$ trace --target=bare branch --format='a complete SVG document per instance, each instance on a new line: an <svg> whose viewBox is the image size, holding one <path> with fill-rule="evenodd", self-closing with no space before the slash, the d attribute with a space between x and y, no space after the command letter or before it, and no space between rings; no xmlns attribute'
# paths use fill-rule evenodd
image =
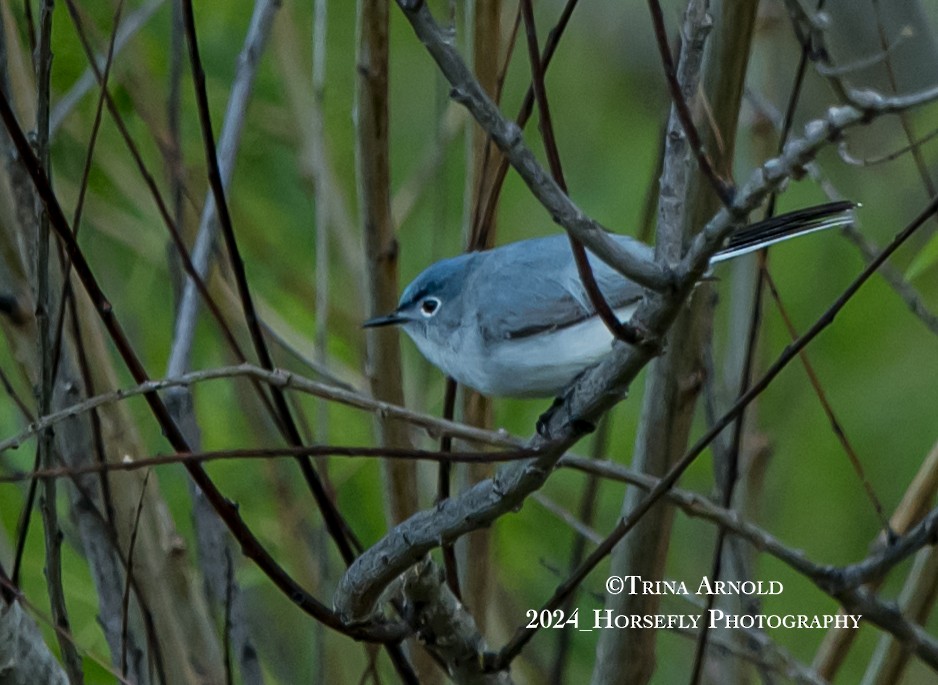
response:
<svg viewBox="0 0 938 685"><path fill-rule="evenodd" d="M666 271L652 261L647 247L637 241L627 250L607 235L606 229L588 217L572 202L524 144L520 128L503 117L496 106L480 86L432 16L425 3L399 0L399 4L410 22L416 34L425 45L452 87L451 96L465 106L503 152L533 193L549 212L554 220L565 228L596 255L638 283L659 289L668 287L672 280Z"/></svg>
<svg viewBox="0 0 938 685"><path fill-rule="evenodd" d="M218 143L218 168L222 187L227 190L232 177L259 62L280 4L279 0L259 0L255 4L251 20L238 61ZM186 279L176 316L173 341L167 366L166 376L177 376L189 369L191 349L198 309L198 295L195 278L190 275ZM209 190L204 202L197 235L190 257L196 276L204 281L209 271L218 223L216 201L213 192Z"/></svg>
<svg viewBox="0 0 938 685"><path fill-rule="evenodd" d="M149 380L134 387L91 397L36 420L25 430L0 442L0 451L17 448L32 436L47 428L101 406L121 401L128 398L180 386L187 386L211 380L244 377L251 378L288 390L294 390L377 414L388 415L424 429L429 437L436 438L446 435L472 442L502 446L517 446L518 442L503 431L489 431L442 419L377 400L358 392L312 380L281 369L269 371L251 364L243 364L238 366L213 368L184 374L176 378Z"/></svg>
<svg viewBox="0 0 938 685"><path fill-rule="evenodd" d="M5 94L0 91L0 114L17 151L21 162L26 168L49 215L51 224L72 262L76 273L88 293L94 307L135 381L141 384L150 381L147 373L115 315L111 304L99 284L74 237L56 196L18 123ZM187 469L241 545L242 549L295 604L328 625L344 632L365 633L395 642L402 637L403 631L399 625L388 630L379 627L377 634L345 626L330 609L307 592L280 566L246 524L234 503L225 498L202 468L195 464L188 464ZM158 395L152 391L143 394L170 444L179 452L189 452L189 446Z"/></svg>
<svg viewBox="0 0 938 685"><path fill-rule="evenodd" d="M690 118L690 108L700 106L704 68L722 74L726 65L714 60L704 61L705 47L711 39L712 25L709 2L689 1L682 17L680 58L676 73L668 54L666 66L672 86L672 104L668 120L659 186L655 257L660 263L677 264L694 227L695 216L707 213L714 200L711 187L693 182L693 155L702 169L710 168L710 181L722 190L721 200L729 197L730 189L713 171L711 158L703 152L703 144ZM667 336L664 353L649 364L632 462L635 469L660 477L685 452L700 386L700 348L707 311L706 285L679 316ZM646 683L655 669L656 631L602 631L597 642L597 658L591 678L594 685L624 681ZM617 547L610 560L610 573L662 578L671 537L674 509L662 505L648 514L627 541ZM660 608L660 596L623 594L606 596L604 606L618 614L655 614ZM630 488L621 502L622 516L632 509L644 494ZM744 36L749 32L727 26L723 33ZM664 52L668 50L665 36L656 30L658 42ZM725 133L729 124L720 121L720 131Z"/></svg>
<svg viewBox="0 0 938 685"><path fill-rule="evenodd" d="M480 655L485 652L485 644L471 615L449 590L437 566L428 562L414 567L403 579L404 594L413 605L409 608L412 613L411 622L418 627L418 634L426 648L441 658L448 667L450 677L461 685L510 685L513 681L505 671L490 672Z"/></svg>
<svg viewBox="0 0 938 685"><path fill-rule="evenodd" d="M54 136L70 113L85 94L91 90L98 81L96 73L102 70L108 58L104 55L94 57L97 67L89 67L82 75L58 101L52 110L50 118L50 133ZM116 35L113 44L113 55L119 55L128 43L146 24L167 0L150 0L149 2L128 15Z"/></svg>
<svg viewBox="0 0 938 685"><path fill-rule="evenodd" d="M630 381L655 353L655 345L629 346L617 345L606 359L588 371L570 388L563 406L548 418L543 428L552 439L540 458L501 469L492 480L482 482L431 511L420 512L391 532L358 559L341 580L333 601L344 620L353 622L370 615L384 587L434 547L484 525L519 506L525 497L543 484L560 455L582 435L583 430L620 399ZM695 239L678 270L677 287L666 295L657 294L642 304L637 315L652 341L661 338L713 255L741 217L788 180L843 131L896 108L911 107L938 97L938 89L932 89L901 98L880 98L868 94L857 97L865 108L842 107L830 109L825 118L808 124L804 136L791 142L780 157L767 161L740 190L732 209L723 208ZM446 76L456 85L456 93L512 161L536 195L549 206L558 196L542 197L544 188L554 189L539 166L533 163L515 131L481 92L457 54L445 40L423 3L400 1L403 10ZM935 211L937 200L900 234L871 267L864 271L806 335L784 353L747 395L740 400L715 430L722 429L739 410L766 387L784 366L827 325L879 265ZM692 449L608 539L611 547L678 478L712 438L710 433ZM582 567L585 574L609 551L601 548ZM561 601L580 578L574 577L548 604ZM584 244L595 247L584 235Z"/></svg>
<svg viewBox="0 0 938 685"><path fill-rule="evenodd" d="M356 169L359 205L359 220L362 227L367 268L365 292L368 316L379 316L396 309L398 288L397 243L391 217L390 187L389 84L389 0L369 0L358 4L358 42L356 56L358 81L356 93ZM366 331L367 358L366 362L368 379L374 397L398 405L404 405L403 380L401 366L400 335L391 328L374 328ZM413 464L385 464L387 517L391 525L404 520L417 509L417 474ZM406 425L390 417L377 416L378 438L382 445L408 449L412 444Z"/></svg>

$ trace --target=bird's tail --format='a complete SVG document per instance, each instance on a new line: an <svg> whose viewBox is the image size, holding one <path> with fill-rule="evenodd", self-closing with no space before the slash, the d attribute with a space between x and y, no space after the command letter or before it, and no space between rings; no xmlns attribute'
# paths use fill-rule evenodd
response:
<svg viewBox="0 0 938 685"><path fill-rule="evenodd" d="M726 247L715 254L712 263L726 260L761 249L782 241L810 233L851 224L854 220L853 215L855 203L848 201L836 201L783 214L748 226L731 235Z"/></svg>

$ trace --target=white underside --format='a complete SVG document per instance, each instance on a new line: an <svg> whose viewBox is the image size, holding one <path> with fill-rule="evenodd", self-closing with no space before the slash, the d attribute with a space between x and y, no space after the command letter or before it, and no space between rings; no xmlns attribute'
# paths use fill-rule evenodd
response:
<svg viewBox="0 0 938 685"><path fill-rule="evenodd" d="M613 337L599 317L595 316L586 321L560 330L517 339L507 339L484 346L477 331L465 332L461 337L461 345L430 346L419 336L411 336L422 353L436 366L459 382L490 396L543 397L556 396L580 373L597 362L610 351ZM635 305L616 310L618 319L628 321L635 309Z"/></svg>

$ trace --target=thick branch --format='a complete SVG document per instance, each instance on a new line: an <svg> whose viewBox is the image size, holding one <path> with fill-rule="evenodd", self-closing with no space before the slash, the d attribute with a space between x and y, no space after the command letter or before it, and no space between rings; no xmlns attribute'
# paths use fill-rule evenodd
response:
<svg viewBox="0 0 938 685"><path fill-rule="evenodd" d="M433 509L418 513L392 531L357 560L341 580L333 602L344 620L358 622L371 614L384 588L397 576L422 558L428 551L467 532L488 525L503 514L516 510L530 493L542 486L562 453L580 438L583 430L623 397L630 382L657 352L654 345L630 346L618 343L608 357L585 373L568 392L562 409L553 413L543 427L552 440L534 439L533 444L543 446L543 454L534 460L502 468L496 475ZM732 207L721 209L694 241L678 270L679 278L668 293L654 295L643 303L637 315L650 340L660 340L709 263L711 257L742 218L770 193L778 190L822 149L848 128L893 109L917 105L938 97L938 88L902 98L859 97L865 108L841 107L829 109L826 117L808 124L804 136L788 145L782 155L765 163L740 190ZM568 207L555 192L556 188L522 143L517 131L482 93L457 54L445 40L423 3L399 1L409 20L459 94L471 93L471 97L461 97L471 112L504 151L536 195L550 207ZM590 231L578 233L585 225L572 220L571 231L593 249ZM567 219L584 219L577 209L572 215L554 215L567 228ZM676 482L675 472L655 498ZM792 357L788 352L778 363L780 370ZM826 315L818 325L823 330L832 315ZM647 501L634 515L640 516L651 502ZM849 300L858 284L844 295ZM886 252L891 253L906 234ZM630 269L636 262L627 260ZM757 386L753 396L762 390ZM689 465L691 457L679 472Z"/></svg>

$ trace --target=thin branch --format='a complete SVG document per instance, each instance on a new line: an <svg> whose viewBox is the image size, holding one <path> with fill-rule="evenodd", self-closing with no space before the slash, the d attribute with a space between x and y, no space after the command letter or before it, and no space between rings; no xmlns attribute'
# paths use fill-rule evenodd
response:
<svg viewBox="0 0 938 685"><path fill-rule="evenodd" d="M85 393L94 395L94 385L82 335L80 318L71 283L71 262L65 256L62 271L62 285L55 331L54 369L58 372L62 353L64 325L67 311L74 312L71 318L72 336ZM106 87L113 62L115 42L123 9L123 0L119 0L115 10L100 92L97 101L77 198L72 223L76 238L81 225L82 214L95 151L102 119ZM91 412L92 442L95 458L102 462L106 460L99 417L96 412ZM99 484L107 521L113 526L113 507L109 482L103 478Z"/></svg>
<svg viewBox="0 0 938 685"><path fill-rule="evenodd" d="M162 220L170 234L174 246L181 259L185 272L195 281L200 293L205 301L227 342L237 357L242 360L246 358L205 284L195 268L184 243L179 233L179 229L169 211L160 193L153 176L147 168L139 149L129 131L119 109L108 91L96 62L91 61L91 66L101 86L108 110L117 127L119 132L133 159L138 171L153 199ZM94 55L92 47L85 34L78 10L73 0L65 0L78 36L88 59L93 61Z"/></svg>
<svg viewBox="0 0 938 685"><path fill-rule="evenodd" d="M467 441L500 446L517 446L518 442L503 431L490 431L440 419L434 416L376 400L367 395L336 386L312 380L282 369L269 371L251 364L243 364L238 366L220 367L192 372L175 378L150 380L130 388L117 390L89 398L34 421L23 432L0 441L0 452L18 448L34 435L65 420L101 406L121 401L128 398L180 386L187 386L212 380L242 377L253 379L288 390L293 390L377 414L385 414L407 422L426 431L432 439L447 435Z"/></svg>
<svg viewBox="0 0 938 685"><path fill-rule="evenodd" d="M491 181L484 208L479 212L473 227L474 232L478 235L485 233L493 223L495 212L510 162L506 156L502 156L495 173ZM556 24L548 35L540 60L542 70L546 73L561 38L578 3L578 0L567 0L563 10ZM534 102L533 83L526 92L518 114L515 119L516 125L523 129L533 112ZM519 22L516 19L515 32ZM504 70L507 71L507 60Z"/></svg>
<svg viewBox="0 0 938 685"><path fill-rule="evenodd" d="M434 547L483 526L519 506L527 495L542 486L560 455L582 436L587 427L620 399L627 385L652 357L657 348L653 345L632 347L618 344L602 362L586 371L567 393L565 403L544 421L544 430L552 439L542 457L500 470L494 478L480 483L431 511L421 511L389 534L360 557L341 580L333 601L345 621L357 621L369 616L387 584ZM784 154L765 163L738 192L734 207L721 209L695 239L678 270L677 286L666 295L657 294L641 305L637 316L654 339L667 329L714 254L741 217L798 171L843 131L893 109L916 106L938 97L937 87L900 98L885 98L867 93L857 94L854 99L863 108L841 107L830 109L825 118L808 124L803 137L788 145ZM451 83L458 97L506 153L539 199L556 208L556 185L546 182L544 172L531 158L512 125L506 121L479 88L456 51L447 42L423 2L399 0L401 6L414 29ZM808 341L824 328L872 272L871 268L853 285L801 342L780 358L760 384L732 410L732 416L761 391ZM884 254L888 256L917 228L918 222L901 234ZM685 458L671 477L675 480L703 448ZM562 224L584 217L556 212ZM654 498L673 485L671 479Z"/></svg>
<svg viewBox="0 0 938 685"><path fill-rule="evenodd" d="M806 352L802 351L800 357L802 364L834 434L840 443L870 502L885 532L890 537L894 535L881 503L871 483L866 475L862 462L854 449L832 407ZM798 333L782 301L773 277L765 270L764 279L776 304L785 326L792 340L798 340Z"/></svg>
<svg viewBox="0 0 938 685"><path fill-rule="evenodd" d="M50 219L37 196L36 207L39 219L35 224L38 232L34 239L34 282L40 370L38 392L38 413L48 414L52 405L55 380L54 357L54 342L52 336L53 318L56 305L53 301L50 282ZM73 642L64 637L70 629L62 576L61 535L58 521L56 487L55 480L43 480L40 506L44 527L45 553L45 576L53 620L61 632L57 632L58 642L71 685L79 685L84 681L81 660ZM36 56L37 78L37 148L38 164L51 176L51 161L49 150L50 77L53 58L51 44L53 0L44 0L41 5L38 46ZM56 457L52 431L44 431L39 437L36 462L44 467L51 467Z"/></svg>
<svg viewBox="0 0 938 685"><path fill-rule="evenodd" d="M543 609L552 610L561 605L566 598L650 509L674 484L719 433L735 419L739 412L764 390L785 366L791 361L822 331L831 324L836 316L883 262L922 226L938 209L938 198L935 198L919 215L898 234L890 244L848 287L805 334L788 346L766 372L691 448L668 472L628 515L619 521L615 528L574 573L558 587L553 596L543 605ZM533 636L534 630L517 632L501 651L498 661L501 666L507 665L511 660ZM860 601L860 597L852 595L851 600Z"/></svg>
<svg viewBox="0 0 938 685"><path fill-rule="evenodd" d="M570 559L567 566L567 572L572 571L581 563L586 553L587 539L594 544L601 542L601 537L592 529L598 506L598 496L601 483L598 475L590 474L583 488L577 513L578 518L585 530L574 540L570 554ZM566 667L571 655L571 643L573 635L570 631L559 631L551 672L552 672L551 685L563 685ZM598 426L591 449L591 460L597 462L605 460L607 447L612 424L611 417L607 414ZM570 613L574 608L577 595L573 593L563 609L565 613ZM593 534L587 536L587 531Z"/></svg>
<svg viewBox="0 0 938 685"><path fill-rule="evenodd" d="M595 255L638 283L657 289L666 289L672 282L671 274L651 260L647 247L637 241L626 249L620 241L613 240L599 223L586 216L563 192L524 144L520 128L515 124L505 119L475 79L455 48L435 21L425 2L398 0L398 4L452 87L451 96L466 107L506 156L535 196L550 213L553 219L573 234Z"/></svg>
<svg viewBox="0 0 938 685"><path fill-rule="evenodd" d="M387 0L369 0L357 3L355 162L361 232L364 237L364 250L367 267L364 294L368 316L382 315L396 308L398 287L398 249L391 217L390 193L391 173L390 161L389 40L390 20ZM404 398L400 338L398 331L390 328L374 328L366 331L366 363L369 385L375 398L403 406ZM388 525L393 525L405 519L417 509L417 474L413 465L388 463L384 465ZM398 448L413 447L406 425L392 418L376 416L378 439L381 444Z"/></svg>
<svg viewBox="0 0 938 685"><path fill-rule="evenodd" d="M927 307L918 291L907 281L898 269L888 262L880 267L879 272L882 277L903 301L911 312L917 317L930 332L938 335L938 317ZM872 261L881 249L854 225L846 225L841 228L842 235L857 247L866 262ZM781 115L763 98L750 91L750 101L757 110L772 121L775 126L781 130L783 122ZM842 195L833 188L832 184L823 177L817 164L813 162L805 165L810 177L820 185L830 199L841 199ZM842 158L845 141L838 145Z"/></svg>
<svg viewBox="0 0 938 685"><path fill-rule="evenodd" d="M192 452L125 460L120 462L94 463L71 467L51 467L33 472L19 473L0 477L0 484L20 482L34 478L54 479L100 473L127 472L167 465L234 460L263 460L301 456L307 456L319 459L330 457L355 458L385 458L397 461L417 461L467 463L494 463L514 461L529 458L537 454L538 450L518 447L509 450L445 452L430 450L380 447L329 445L240 448Z"/></svg>
<svg viewBox="0 0 938 685"><path fill-rule="evenodd" d="M327 5L325 0L315 0L313 12L312 65L311 87L313 95L311 116L313 165L317 170L313 177L313 185L315 202L314 213L315 257L315 308L314 352L316 362L324 368L328 368L329 357L328 346L329 318L330 303L329 299L331 268L329 235L332 221L324 180L326 172L326 139L324 118L325 114L327 20ZM316 415L316 431L322 441L329 441L328 411L326 403L319 403Z"/></svg>
<svg viewBox="0 0 938 685"><path fill-rule="evenodd" d="M532 85L539 114L540 127L551 174L563 194L568 192L560 160L559 152L554 133L544 80L544 72L540 61L537 35L531 0L521 0L520 7L525 26L532 77ZM634 343L638 341L640 336L632 327L620 321L600 290L589 262L585 248L579 240L571 235L570 242L578 274L584 289L594 309L608 330L617 338L626 342Z"/></svg>
<svg viewBox="0 0 938 685"><path fill-rule="evenodd" d="M737 512L715 505L708 497L672 488L667 491L666 497L690 516L701 517L716 523L751 543L754 547L775 557L810 580L822 590L841 602L847 610L861 609L865 617L915 648L920 656L934 668L938 668L938 642L919 627L906 620L897 610L878 599L869 591L858 586L868 577L880 577L916 551L929 544L929 540L938 530L938 509L934 510L916 527L900 539L900 550L890 548L874 554L861 562L840 568L813 562L801 551L783 544L767 532L740 518ZM652 492L658 489L663 481L645 475L629 471L616 464L565 457L560 464L579 470L630 483Z"/></svg>
<svg viewBox="0 0 938 685"><path fill-rule="evenodd" d="M723 205L729 206L733 203L735 191L732 183L720 175L705 148L695 125L686 99L682 91L682 85L679 81L668 41L662 10L658 0L649 0L648 4L652 18L657 43L672 101L688 141L689 146L696 159L701 172L710 183Z"/></svg>
<svg viewBox="0 0 938 685"><path fill-rule="evenodd" d="M278 0L262 0L255 4L250 24L237 61L237 67L227 104L218 145L218 171L223 189L228 189L232 177L259 62L280 4ZM209 273L218 223L217 204L214 192L210 189L207 193L200 218L199 227L190 257L196 276L189 274L185 281L174 324L173 343L170 352L166 376L176 376L191 368L190 359L198 307L198 279L204 280Z"/></svg>
<svg viewBox="0 0 938 685"><path fill-rule="evenodd" d="M758 251L757 260L758 267L754 292L751 298L752 308L750 315L742 363L739 374L739 385L736 396L744 394L751 384L754 364L763 312L763 296L767 272L768 249ZM743 431L746 425L746 413L744 409L735 420L732 431L732 437L728 449L715 452L714 469L719 476L716 484L724 507L731 509L739 476L739 463ZM776 153L781 154L791 134L796 109L799 102L808 63L808 46L803 45L781 128ZM695 650L691 682L695 685L699 682L702 675L709 634L709 623L699 633ZM727 528L720 526L717 531L709 577L719 579L722 572ZM764 214L765 220L774 216L778 193L771 193ZM706 599L706 612L711 611L718 597L711 594Z"/></svg>
<svg viewBox="0 0 938 685"><path fill-rule="evenodd" d="M51 113L50 120L50 133L54 136L70 113L85 94L91 90L95 84L99 82L97 75L104 66L107 59L105 55L96 55L92 57L94 66L90 66L75 82L71 87L57 102ZM152 0L128 15L114 39L112 51L114 56L119 55L132 38L136 35L156 13L156 12L167 0Z"/></svg>
<svg viewBox="0 0 938 685"><path fill-rule="evenodd" d="M230 541L222 522L202 496L201 492L189 484L199 561L209 597L225 613L223 662L226 675L230 676L231 663L229 659L232 642L244 683L257 683L262 680L255 646L245 618L245 600L240 586L230 574ZM227 105L219 143L219 172L224 188L230 184L258 65L262 56L280 3L272 0L258 0L254 6L246 35L237 59L237 66ZM173 338L167 368L167 376L175 376L189 368L199 303L197 283L193 277L185 277L177 308ZM209 190L204 203L192 256L193 266L202 279L207 276L213 251L217 214L214 194ZM200 447L200 437L192 400L187 387L181 386L168 393L167 403L175 421L182 427L192 447ZM173 32L173 42L183 43L185 31L184 11L179 2L173 2L178 23ZM262 403L280 427L283 422L258 383L255 389ZM178 168L171 168L171 176L177 186L177 210L182 188ZM176 148L170 160L178 158L182 151ZM181 71L181 63L175 67Z"/></svg>
<svg viewBox="0 0 938 685"><path fill-rule="evenodd" d="M20 162L27 170L50 218L50 222L74 265L75 272L86 290L95 309L132 376L139 385L150 380L147 373L114 313L112 305L101 288L74 237L68 222L46 176L16 119L6 95L0 92L0 115L18 153ZM398 641L406 630L399 625L385 625L375 628L358 626L351 628L344 625L331 610L301 587L276 561L249 528L241 516L236 505L225 498L202 468L195 464L188 464L187 469L240 544L245 555L253 560L272 581L283 592L299 607L321 621L343 632L370 636L378 640ZM189 446L158 395L152 391L144 394L147 403L171 445L179 452L189 452Z"/></svg>
<svg viewBox="0 0 938 685"><path fill-rule="evenodd" d="M204 71L200 58L192 4L192 0L183 0L183 15L206 161L208 166L208 178L215 202L219 225L224 238L247 324L256 353L263 368L273 369L273 364L259 322L247 281L245 267L238 248L226 199L218 159L208 104ZM359 547L358 543L309 460L299 460L300 469L323 517L328 529L344 559L349 564L354 557L353 547ZM302 441L283 394L274 389L273 400L292 445L301 445Z"/></svg>
<svg viewBox="0 0 938 685"><path fill-rule="evenodd" d="M938 316L926 304L921 294L903 275L901 271L888 262L880 267L879 272L881 276L891 287L908 308L931 333L938 335ZM865 261L869 263L879 253L880 249L875 243L854 226L845 226L842 230L844 235L860 252Z"/></svg>
<svg viewBox="0 0 938 685"><path fill-rule="evenodd" d="M707 317L706 287L678 314L664 344L665 353L649 363L632 456L632 467L660 477L682 455L689 439L697 396L700 391L700 350ZM660 263L671 264L678 262L698 220L714 204L707 185L695 183L691 145L680 117L677 101L671 106L663 136L664 152L658 181L655 256ZM713 22L708 1L692 0L683 11L677 79L680 85L679 98L684 108L703 99L702 86L707 70L723 74L727 65L715 57L705 62L706 47L713 45ZM604 655L593 668L593 683L605 685L620 680L646 682L655 670L656 631L603 631L598 638L597 652ZM608 567L613 574L634 574L652 578L662 578L675 514L671 507L660 506L648 515L628 541L617 547ZM653 614L659 612L661 599L655 595L630 595L606 596L603 607L617 614ZM626 513L637 503L642 494L630 489L623 496L619 511ZM722 38L745 36L748 32L728 26ZM729 131L732 125L721 119L718 126ZM583 556L569 571L573 572L583 562ZM727 103L725 109L733 111L733 103Z"/></svg>
<svg viewBox="0 0 938 685"><path fill-rule="evenodd" d="M140 523L145 501L144 495L149 481L150 472L147 471L144 477L132 525L126 560L126 576L122 601L121 627L122 625L120 660L120 668L122 673L127 673L129 637L129 609L131 590L134 584L134 568L133 563L138 533L140 529ZM98 466L107 467L107 462L99 462ZM107 470L101 470L102 475Z"/></svg>

